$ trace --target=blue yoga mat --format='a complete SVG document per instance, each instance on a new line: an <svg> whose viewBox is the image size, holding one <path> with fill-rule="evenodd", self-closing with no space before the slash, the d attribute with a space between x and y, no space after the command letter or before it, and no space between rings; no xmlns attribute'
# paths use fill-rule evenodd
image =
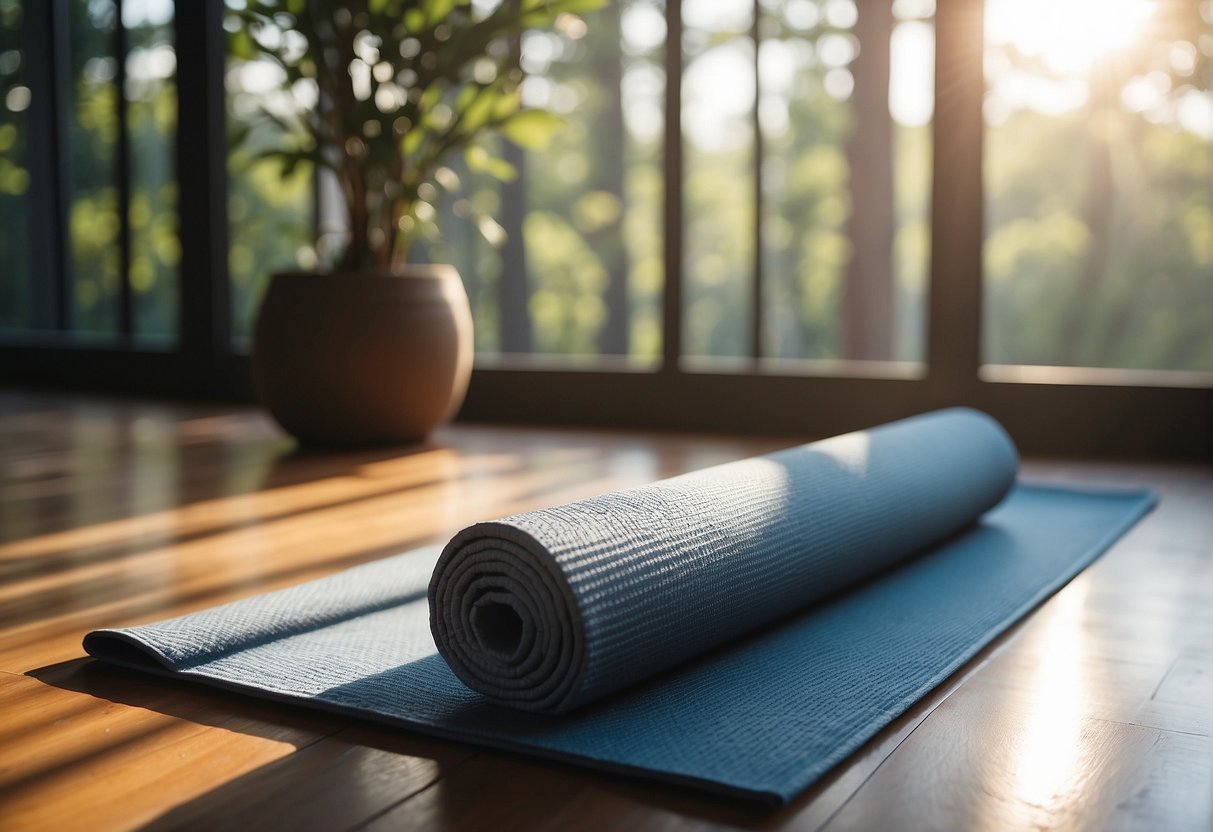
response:
<svg viewBox="0 0 1213 832"><path fill-rule="evenodd" d="M302 585L151 625L93 632L84 638L87 652L109 662L378 720L438 735L783 804L845 758L1097 557L1155 504L1149 491L1082 491L1015 483L1016 450L997 422L975 411L954 408L665 481L466 528L445 547L416 550Z"/></svg>

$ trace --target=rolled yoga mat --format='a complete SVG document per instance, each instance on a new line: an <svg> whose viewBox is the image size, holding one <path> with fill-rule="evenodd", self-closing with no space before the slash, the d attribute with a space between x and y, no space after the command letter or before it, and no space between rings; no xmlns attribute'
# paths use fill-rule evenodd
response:
<svg viewBox="0 0 1213 832"><path fill-rule="evenodd" d="M1151 493L1014 485L1015 449L996 422L972 410L948 410L563 506L469 527L440 552L431 547L340 572L325 579L154 624L89 633L84 642L89 654L113 663L359 716L444 736L737 795L784 803L853 752L1104 551L1155 504Z"/></svg>
<svg viewBox="0 0 1213 832"><path fill-rule="evenodd" d="M999 423L977 411L956 408L751 459L726 464L649 485L473 526L457 534L439 558L429 589L431 628L441 655L466 685L496 702L529 710L562 713L618 690L862 580L959 531L999 502L1014 484L1018 454Z"/></svg>

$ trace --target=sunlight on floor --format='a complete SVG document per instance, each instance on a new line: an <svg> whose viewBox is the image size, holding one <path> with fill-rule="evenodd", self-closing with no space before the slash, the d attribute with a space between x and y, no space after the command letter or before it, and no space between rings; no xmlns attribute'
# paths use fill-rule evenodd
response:
<svg viewBox="0 0 1213 832"><path fill-rule="evenodd" d="M1035 693L1032 706L1018 732L1012 738L1007 752L1011 759L1013 802L1007 808L1008 814L999 820L1009 828L1042 828L1073 800L1082 787L1081 776L1090 769L1083 762L1084 703L1090 693L1082 662L1085 638L1082 624L1088 583L1079 579L1037 614L1048 618L1037 637L1047 645L1028 681Z"/></svg>

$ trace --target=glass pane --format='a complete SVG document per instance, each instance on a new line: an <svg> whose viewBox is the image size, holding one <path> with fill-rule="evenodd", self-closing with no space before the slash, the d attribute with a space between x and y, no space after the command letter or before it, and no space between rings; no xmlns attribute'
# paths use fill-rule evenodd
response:
<svg viewBox="0 0 1213 832"><path fill-rule="evenodd" d="M281 93L282 70L269 59L255 57L241 46L239 37L230 37L226 78L228 133L235 146L229 156L228 208L229 254L233 343L239 348L247 348L255 315L271 272L316 266L317 259L313 244L313 169L308 163L299 164L284 179L282 162L273 158L261 158L265 150L283 146L286 133L279 121L287 121L309 103L307 90L302 88L290 94ZM240 31L239 23L232 18L226 23L229 35ZM228 8L243 7L242 0L227 0ZM272 111L278 120L267 118L262 112L263 107ZM332 204L338 217L341 212L333 194ZM262 37L281 36L267 31Z"/></svg>
<svg viewBox="0 0 1213 832"><path fill-rule="evenodd" d="M663 244L664 165L663 140L665 127L664 104L666 89L664 54L666 48L665 3L660 0L632 0L623 4L620 23L622 52L621 109L627 140L622 233L628 260L629 326L627 342L631 356L638 361L657 362L663 347L662 324L664 282Z"/></svg>
<svg viewBox="0 0 1213 832"><path fill-rule="evenodd" d="M524 98L561 114L567 125L544 152L529 154L524 233L534 332L534 353L625 355L652 362L660 353L661 195L660 147L664 82L661 59L665 28L662 7L652 2L615 3L577 23L558 28L558 33L529 35L523 43L523 67L535 73L528 82Z"/></svg>
<svg viewBox="0 0 1213 832"><path fill-rule="evenodd" d="M70 314L72 334L79 336L116 335L119 327L119 298L122 279L119 246L121 226L116 159L118 116L114 27L118 25L116 4L111 0L70 0L68 11L69 32L70 100L67 108L69 153L66 161L70 198L69 230L70 248Z"/></svg>
<svg viewBox="0 0 1213 832"><path fill-rule="evenodd" d="M660 355L662 63L664 24L662 6L652 0L628 0L586 16L562 15L553 32L528 32L520 43L522 62L531 75L523 89L524 103L560 114L566 124L543 151L527 151L502 141L487 141L485 148L518 171L514 180L503 183L483 172L470 172L461 154L449 159L437 182L423 185L421 198L436 209L436 232L416 242L409 251L414 262L452 262L463 277L473 309L477 352L481 357L512 354L591 358L612 354L648 363ZM233 20L227 79L230 129L244 139L231 157L231 269L237 338L247 336L266 276L273 270L325 261L309 244L311 224L310 171L301 164L283 186L278 162L259 160L261 150L282 142L282 125L258 116L261 108L277 108L281 122L308 104L297 95L277 93L282 74L274 65L242 53L238 23ZM340 197L321 176L318 204L322 244L330 230L339 239L344 228Z"/></svg>
<svg viewBox="0 0 1213 832"><path fill-rule="evenodd" d="M931 209L934 147L932 138L934 109L935 65L934 0L895 0L893 7L894 22L890 41L889 108L893 123L893 166L894 230L892 259L894 296L890 359L898 361L919 362L925 359L926 312L931 252Z"/></svg>
<svg viewBox="0 0 1213 832"><path fill-rule="evenodd" d="M130 150L130 219L133 331L138 344L166 345L175 334L179 249L176 220L173 147L176 126L172 16L172 4L166 0L128 0L123 4L127 38L126 85L120 92L118 4L112 0L68 0L65 31L59 32L64 54L38 55L32 63L19 47L22 42L48 39L51 15L45 6L28 7L38 16L22 18L21 3L0 1L0 68L5 100L0 135L0 248L15 270L0 290L0 327L15 330L53 330L59 328L59 295L55 263L59 246L66 250L66 335L89 340L114 341L121 330L122 264L121 112L125 106ZM61 194L66 197L66 240L58 239ZM35 274L28 269L29 262L44 264ZM41 138L31 146L26 137L33 133ZM56 130L64 129L65 148Z"/></svg>
<svg viewBox="0 0 1213 832"><path fill-rule="evenodd" d="M684 353L690 357L728 358L749 355L755 227L754 214L755 166L753 112L755 93L755 58L752 36L753 0L684 0L683 5L683 43L682 120L684 144Z"/></svg>
<svg viewBox="0 0 1213 832"><path fill-rule="evenodd" d="M462 164L452 164L464 187L440 208L442 241L430 247L429 256L456 264L472 299L478 355L521 354L588 359L613 354L647 365L659 357L662 277L662 170L664 5L653 0L627 0L580 18L564 17L553 32L529 32L521 42L521 61L529 76L523 90L524 103L560 114L566 124L543 151L525 151L501 142L494 147L519 172L516 180L501 185L484 175L470 176Z"/></svg>
<svg viewBox="0 0 1213 832"><path fill-rule="evenodd" d="M759 116L763 139L763 266L766 355L779 359L851 359L917 361L922 358L924 301L928 260L934 46L932 0L856 4L850 0L764 0L759 53Z"/></svg>
<svg viewBox="0 0 1213 832"><path fill-rule="evenodd" d="M127 30L126 95L131 172L129 217L131 240L130 278L132 290L135 337L140 344L171 346L177 335L180 248L178 234L177 194L173 150L176 132L177 102L174 78L176 63L173 42L173 4L165 0L124 0L122 5L123 23Z"/></svg>
<svg viewBox="0 0 1213 832"><path fill-rule="evenodd" d="M1188 0L1112 0L1060 3L1049 0L988 0L986 15L986 120L985 360L992 363L1203 371L1213 370L1213 53L1213 3Z"/></svg>
<svg viewBox="0 0 1213 832"><path fill-rule="evenodd" d="M487 173L469 171L462 158L451 160L450 167L459 183L458 189L440 198L438 206L438 224L442 236L430 244L417 247L418 257L432 262L451 263L461 275L472 310L475 351L477 356L496 355L502 351L502 312L499 305L503 267L502 248L505 244L506 229L497 218L507 221L502 212L502 184ZM489 142L495 156L505 155L497 142Z"/></svg>
<svg viewBox="0 0 1213 832"><path fill-rule="evenodd" d="M23 16L22 3L15 0L0 0L0 250L3 254L5 276L0 282L0 330L20 330L34 328L37 322L30 293L28 266L28 224L30 179L27 158L28 129L27 116L31 101L29 82L25 72L26 55L22 48Z"/></svg>

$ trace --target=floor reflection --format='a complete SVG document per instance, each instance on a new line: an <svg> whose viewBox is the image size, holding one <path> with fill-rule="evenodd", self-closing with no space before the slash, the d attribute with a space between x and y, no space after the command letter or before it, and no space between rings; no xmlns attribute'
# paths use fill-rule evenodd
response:
<svg viewBox="0 0 1213 832"><path fill-rule="evenodd" d="M1040 657L1023 682L1033 691L1024 709L1013 718L1005 750L1005 765L994 765L989 772L1010 772L1009 794L1004 805L1008 814L992 818L987 829L1047 829L1081 792L1081 781L1091 768L1084 763L1084 714L1092 683L1083 669L1085 639L1083 622L1088 582L1082 579L1073 583L1036 614L1042 619L1035 634ZM988 793L997 794L1002 789L988 788Z"/></svg>

